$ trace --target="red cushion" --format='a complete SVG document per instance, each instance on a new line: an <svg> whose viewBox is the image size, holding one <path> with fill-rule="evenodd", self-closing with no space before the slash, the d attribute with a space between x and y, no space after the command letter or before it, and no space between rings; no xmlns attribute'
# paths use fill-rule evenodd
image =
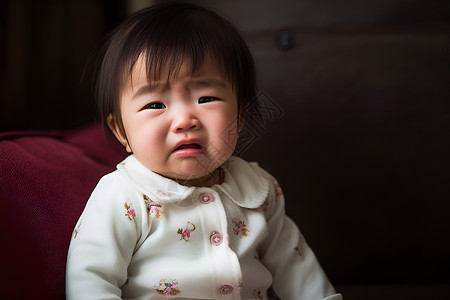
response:
<svg viewBox="0 0 450 300"><path fill-rule="evenodd" d="M65 299L64 292L65 268L67 251L74 226L91 192L101 176L113 170L116 164L127 155L120 145L111 139L107 139L99 125L93 125L70 132L60 131L39 131L13 132L0 134L0 197L1 209L0 226L1 288L2 298L9 299Z"/></svg>

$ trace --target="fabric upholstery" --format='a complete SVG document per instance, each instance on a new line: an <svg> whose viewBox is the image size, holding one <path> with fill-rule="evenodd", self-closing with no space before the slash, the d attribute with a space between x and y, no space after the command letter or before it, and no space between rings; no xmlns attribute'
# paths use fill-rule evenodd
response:
<svg viewBox="0 0 450 300"><path fill-rule="evenodd" d="M127 155L119 144L111 139L107 139L101 127L96 124L73 131L29 131L4 133L0 134L0 198L2 209L2 215L0 219L0 253L2 269L1 288L2 298L9 299L64 299L64 284L67 249L74 226L91 192L101 176L113 170L116 164Z"/></svg>

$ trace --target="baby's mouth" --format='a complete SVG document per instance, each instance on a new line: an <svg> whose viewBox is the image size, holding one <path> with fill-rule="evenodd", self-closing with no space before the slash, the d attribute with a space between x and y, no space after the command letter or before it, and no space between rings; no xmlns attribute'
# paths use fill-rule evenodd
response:
<svg viewBox="0 0 450 300"><path fill-rule="evenodd" d="M179 146L174 150L176 151L186 149L202 149L204 148L200 145L196 143L191 143L187 144L183 144Z"/></svg>
<svg viewBox="0 0 450 300"><path fill-rule="evenodd" d="M203 154L205 153L205 148L200 145L201 144L195 143L185 143L187 144L182 144L177 147L174 151L174 154L181 156L193 156Z"/></svg>

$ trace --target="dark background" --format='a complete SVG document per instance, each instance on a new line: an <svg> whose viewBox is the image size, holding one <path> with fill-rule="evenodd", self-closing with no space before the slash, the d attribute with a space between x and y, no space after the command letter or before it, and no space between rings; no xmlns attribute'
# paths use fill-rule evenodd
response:
<svg viewBox="0 0 450 300"><path fill-rule="evenodd" d="M383 0L373 1L292 0L202 1L192 1L218 10L238 26L252 51L257 65L259 96L265 110L262 127L254 126L246 129L240 153L247 159L257 161L280 181L286 195L288 215L297 222L330 278L348 299L439 299L450 296L450 140L450 1ZM74 129L95 121L94 106L80 80L87 57L103 35L121 21L132 10L130 1L83 0L45 1L8 0L0 2L0 132L31 129ZM280 31L288 31L292 47L285 51L276 44Z"/></svg>

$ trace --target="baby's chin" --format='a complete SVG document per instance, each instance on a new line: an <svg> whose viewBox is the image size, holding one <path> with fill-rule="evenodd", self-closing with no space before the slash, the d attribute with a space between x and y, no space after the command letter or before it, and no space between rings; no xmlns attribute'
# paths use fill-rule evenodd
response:
<svg viewBox="0 0 450 300"><path fill-rule="evenodd" d="M205 157L200 156L198 157L186 157L181 159L171 160L165 166L155 166L147 165L147 168L162 176L175 181L180 184L191 186L211 186L215 183L212 178L217 176L217 169L224 161L216 159L214 160L210 160Z"/></svg>
<svg viewBox="0 0 450 300"><path fill-rule="evenodd" d="M189 171L191 172L180 172L168 174L163 172L164 173L157 173L162 176L172 180L182 185L189 186L195 186L202 187L211 186L216 183L218 183L218 176L215 168L213 171L203 169L196 172Z"/></svg>

